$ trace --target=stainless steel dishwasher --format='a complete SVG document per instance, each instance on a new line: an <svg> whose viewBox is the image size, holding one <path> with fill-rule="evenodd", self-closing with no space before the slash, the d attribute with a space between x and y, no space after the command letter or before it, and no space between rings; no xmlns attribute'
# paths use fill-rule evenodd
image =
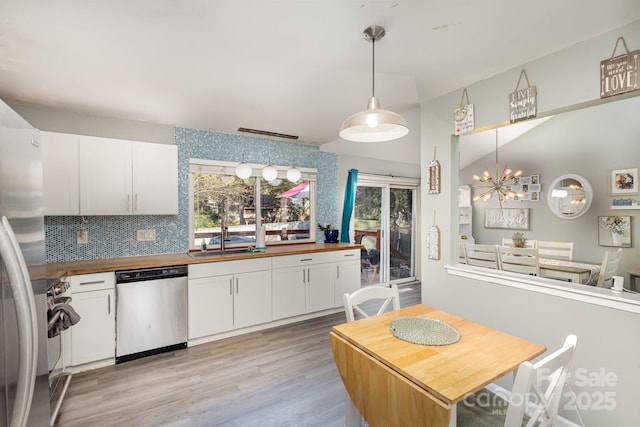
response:
<svg viewBox="0 0 640 427"><path fill-rule="evenodd" d="M119 363L167 351L187 347L187 265L169 267L116 271L116 363Z"/></svg>

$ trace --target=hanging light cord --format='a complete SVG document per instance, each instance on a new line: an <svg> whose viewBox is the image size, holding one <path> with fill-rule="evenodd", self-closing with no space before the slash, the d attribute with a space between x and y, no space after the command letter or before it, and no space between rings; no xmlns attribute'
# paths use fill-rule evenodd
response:
<svg viewBox="0 0 640 427"><path fill-rule="evenodd" d="M375 37L372 37L372 88L372 97L375 97Z"/></svg>

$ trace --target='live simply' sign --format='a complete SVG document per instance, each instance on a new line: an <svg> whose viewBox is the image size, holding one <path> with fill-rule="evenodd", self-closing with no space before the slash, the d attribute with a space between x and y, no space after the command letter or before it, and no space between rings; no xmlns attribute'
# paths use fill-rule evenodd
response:
<svg viewBox="0 0 640 427"><path fill-rule="evenodd" d="M509 102L510 122L513 123L531 118L537 116L537 91L535 86L531 86L525 69L522 69L514 92L509 94ZM520 83L523 76L525 77L527 85L526 89L519 89Z"/></svg>
<svg viewBox="0 0 640 427"><path fill-rule="evenodd" d="M640 83L638 74L638 70L640 59L640 50L629 52L626 43L622 37L619 37L617 41L611 58L601 61L600 66L600 73L601 77L600 86L600 97L604 98L640 89ZM626 53L614 57L618 44L622 40Z"/></svg>

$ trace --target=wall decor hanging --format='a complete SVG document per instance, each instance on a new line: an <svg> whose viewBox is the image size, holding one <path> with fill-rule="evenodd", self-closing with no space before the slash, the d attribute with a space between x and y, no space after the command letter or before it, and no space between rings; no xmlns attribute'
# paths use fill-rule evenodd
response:
<svg viewBox="0 0 640 427"><path fill-rule="evenodd" d="M610 58L600 62L600 97L604 98L640 89L640 83L638 73L638 68L640 60L640 49L630 52L623 37L619 37L617 40ZM615 56L616 51L621 40L626 53Z"/></svg>
<svg viewBox="0 0 640 427"><path fill-rule="evenodd" d="M466 88L465 88L462 95L460 105L454 112L454 135L464 135L475 129L474 112L474 105L469 103L468 93ZM467 103L463 104L465 97Z"/></svg>
<svg viewBox="0 0 640 427"><path fill-rule="evenodd" d="M540 198L541 187L539 175L533 175L529 176L522 176L514 178L513 184L510 190L517 194L513 197L513 201L528 201L537 202Z"/></svg>
<svg viewBox="0 0 640 427"><path fill-rule="evenodd" d="M440 258L440 232L439 228L436 224L436 211L434 210L433 222L432 226L428 228L427 233L427 251L428 259L439 260Z"/></svg>
<svg viewBox="0 0 640 427"><path fill-rule="evenodd" d="M514 92L509 95L509 102L510 122L512 123L529 119L537 116L537 91L535 86L531 86L525 69L522 69ZM523 89L519 89L521 79L523 74L527 83L527 87Z"/></svg>
<svg viewBox="0 0 640 427"><path fill-rule="evenodd" d="M434 157L428 166L427 181L428 194L439 194L441 190L440 177L441 179L440 169L440 165L436 158L436 147L434 147Z"/></svg>
<svg viewBox="0 0 640 427"><path fill-rule="evenodd" d="M609 172L609 194L611 195L638 194L638 170L637 166L632 168L616 169L611 169Z"/></svg>
<svg viewBox="0 0 640 427"><path fill-rule="evenodd" d="M485 228L496 229L504 229L529 230L529 208L485 208Z"/></svg>
<svg viewBox="0 0 640 427"><path fill-rule="evenodd" d="M598 242L600 246L631 247L631 216L598 216Z"/></svg>

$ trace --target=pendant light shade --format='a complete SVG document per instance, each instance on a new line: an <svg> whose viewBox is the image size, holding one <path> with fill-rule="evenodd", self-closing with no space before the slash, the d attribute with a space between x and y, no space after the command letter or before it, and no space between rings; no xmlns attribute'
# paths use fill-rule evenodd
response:
<svg viewBox="0 0 640 427"><path fill-rule="evenodd" d="M300 180L301 176L301 171L298 169L294 167L291 168L286 171L286 175L287 179L291 182L294 183Z"/></svg>
<svg viewBox="0 0 640 427"><path fill-rule="evenodd" d="M367 109L351 116L344 121L341 127L339 134L341 138L351 141L364 142L380 142L394 140L406 135L409 131L406 120L400 115L391 111L381 109L379 100L375 96L375 41L381 39L385 34L384 28L379 26L370 26L364 30L363 37L372 42L373 53L372 60L372 95L369 99Z"/></svg>
<svg viewBox="0 0 640 427"><path fill-rule="evenodd" d="M262 169L262 176L266 181L270 181L274 180L277 176L278 172L276 168L272 165L268 165Z"/></svg>
<svg viewBox="0 0 640 427"><path fill-rule="evenodd" d="M250 165L244 162L242 162L236 166L235 172L237 177L241 179L246 179L250 177L252 173L252 169Z"/></svg>

